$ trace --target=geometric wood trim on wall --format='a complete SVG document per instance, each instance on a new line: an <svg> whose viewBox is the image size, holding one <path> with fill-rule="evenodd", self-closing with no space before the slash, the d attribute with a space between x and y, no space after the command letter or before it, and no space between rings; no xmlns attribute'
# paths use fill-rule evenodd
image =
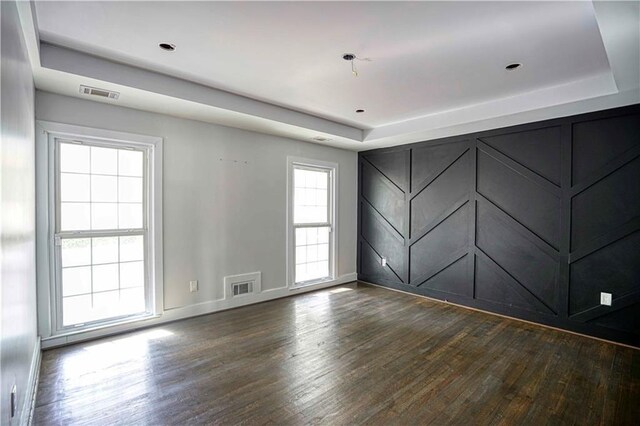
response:
<svg viewBox="0 0 640 426"><path fill-rule="evenodd" d="M407 207L410 227L408 234L409 239L406 250L409 285L425 291L435 292L445 297L452 295L471 297L473 293L472 277L469 273L471 258L468 254L470 249L470 219L474 213L469 199L472 189L469 171L472 167L473 157L470 140L464 139L447 143L427 146L410 151L410 184L411 190Z"/></svg>
<svg viewBox="0 0 640 426"><path fill-rule="evenodd" d="M573 164L571 204L571 240L569 294L569 314L571 320L617 330L623 330L636 335L640 333L638 318L640 314L640 116L636 114L626 114L621 116L574 123L572 142ZM600 291L605 291L613 295L612 307L600 305Z"/></svg>
<svg viewBox="0 0 640 426"><path fill-rule="evenodd" d="M640 105L397 147L359 153L358 273L360 279L427 296L626 343L640 347ZM600 292L612 293L612 306L600 306Z"/></svg>

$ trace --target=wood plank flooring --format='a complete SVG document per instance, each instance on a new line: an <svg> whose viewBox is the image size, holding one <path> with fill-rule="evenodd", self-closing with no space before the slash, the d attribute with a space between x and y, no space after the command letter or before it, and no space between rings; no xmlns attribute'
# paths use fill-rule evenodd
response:
<svg viewBox="0 0 640 426"><path fill-rule="evenodd" d="M409 424L464 424L495 425L592 424L631 425L640 422L640 351L366 285L353 284L172 323L132 333L44 352L34 420L35 425L85 425L295 424L376 425Z"/></svg>

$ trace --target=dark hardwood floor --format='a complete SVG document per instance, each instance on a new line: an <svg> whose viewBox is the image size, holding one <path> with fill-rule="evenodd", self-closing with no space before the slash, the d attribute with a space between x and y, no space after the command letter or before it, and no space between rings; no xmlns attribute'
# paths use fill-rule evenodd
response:
<svg viewBox="0 0 640 426"><path fill-rule="evenodd" d="M243 424L510 424L637 424L640 420L640 351L371 286L352 284L177 322L118 336L44 352L34 420L37 425L60 424L132 425Z"/></svg>

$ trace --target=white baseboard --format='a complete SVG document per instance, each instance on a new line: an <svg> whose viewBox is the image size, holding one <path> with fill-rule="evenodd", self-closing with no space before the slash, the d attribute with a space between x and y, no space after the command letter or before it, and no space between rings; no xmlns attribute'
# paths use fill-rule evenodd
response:
<svg viewBox="0 0 640 426"><path fill-rule="evenodd" d="M307 292L324 288L343 284L357 279L357 273L352 273L341 276L334 280L303 287L296 288L282 287L274 289L265 290L259 293L252 294L228 299L220 299L168 310L163 313L163 320L173 320L191 317L247 305Z"/></svg>
<svg viewBox="0 0 640 426"><path fill-rule="evenodd" d="M22 417L19 423L22 426L30 425L32 422L38 385L42 351L41 350L41 341L39 336L36 341L32 355L27 388L22 408Z"/></svg>
<svg viewBox="0 0 640 426"><path fill-rule="evenodd" d="M172 309L167 309L160 315L153 317L92 330L78 332L61 336L55 336L42 339L42 348L46 349L120 333L146 327L157 325L164 323L206 314L267 301L352 282L358 280L355 272L340 276L334 280L298 288L281 287L274 289L265 290L261 292L228 299L220 299Z"/></svg>

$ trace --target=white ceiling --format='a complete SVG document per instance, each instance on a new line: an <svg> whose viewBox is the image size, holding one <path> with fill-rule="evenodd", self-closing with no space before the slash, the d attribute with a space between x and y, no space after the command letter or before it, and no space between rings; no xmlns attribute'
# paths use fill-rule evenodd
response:
<svg viewBox="0 0 640 426"><path fill-rule="evenodd" d="M285 135L307 140L315 134L329 136L351 149L370 149L369 140L385 140L384 145L410 141L422 132L614 95L619 91L610 52L616 48L634 49L633 32L623 36L607 45L603 23L591 2L143 2L44 2L36 2L37 31L42 42L76 51L42 45L36 83L40 88L77 96L77 84L84 79L105 88L110 84L124 93L120 104L150 110L160 100L164 112L261 131L260 126L247 125L251 117L286 124L293 133ZM360 76L352 76L350 64L340 58L347 51L372 60L355 62ZM201 94L189 96L185 80L201 84ZM156 47L159 42L176 43L178 49L170 54ZM522 69L508 73L504 68L509 62L523 62ZM165 74L154 88L149 83L151 74ZM625 25L632 27L640 21L637 16ZM108 60L82 57L77 51ZM365 114L355 114L357 108L366 108ZM232 114L242 114L241 119L233 119Z"/></svg>

